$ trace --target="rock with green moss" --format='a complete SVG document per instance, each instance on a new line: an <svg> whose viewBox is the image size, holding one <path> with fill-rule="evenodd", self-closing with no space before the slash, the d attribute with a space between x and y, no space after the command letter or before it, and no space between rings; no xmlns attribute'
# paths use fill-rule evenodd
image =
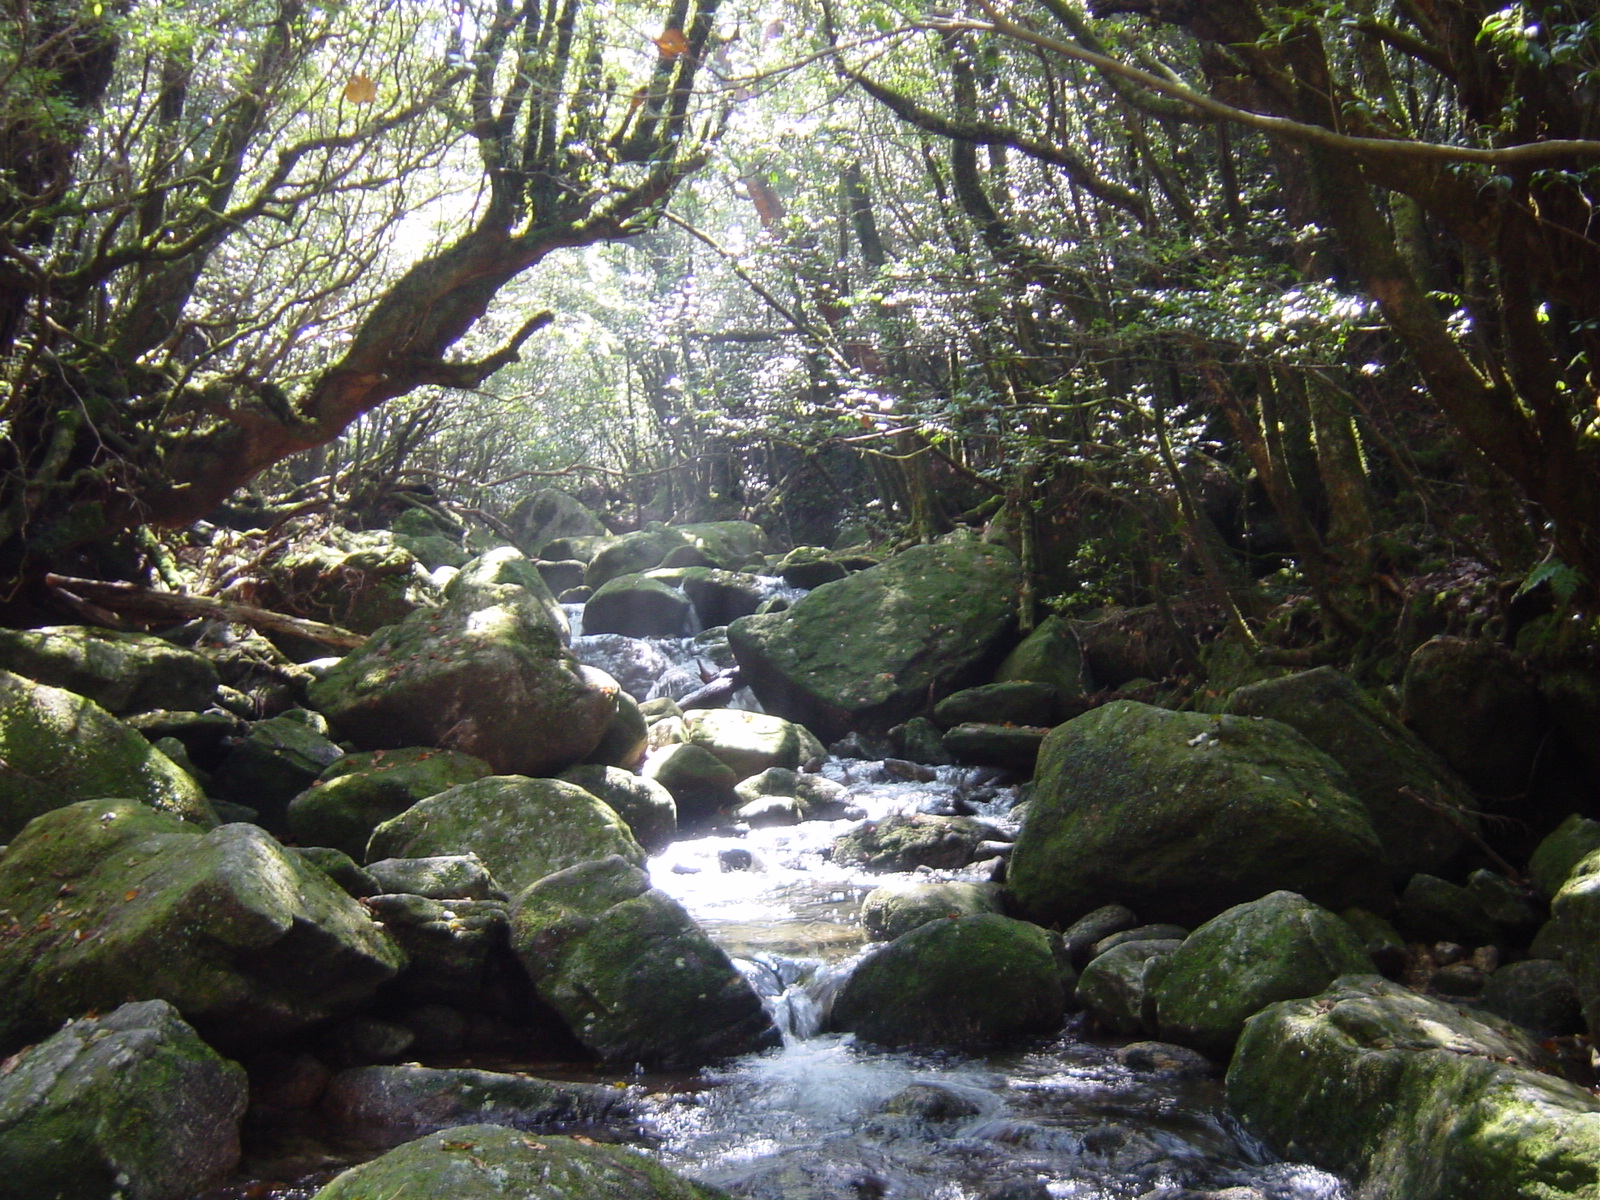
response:
<svg viewBox="0 0 1600 1200"><path fill-rule="evenodd" d="M617 685L605 673L580 666L563 645L564 630L550 617L537 571L525 560L501 556L478 570L471 564L457 578L449 600L441 609L416 613L399 624L386 627L328 671L310 690L312 703L327 715L336 730L363 751L431 745L481 758L500 774L549 775L584 759L599 744L616 711ZM523 582L494 582L511 573Z"/></svg>
<svg viewBox="0 0 1600 1200"><path fill-rule="evenodd" d="M224 825L205 834L169 815L129 801L83 801L36 818L18 835L0 859L0 911L6 913L8 935L0 940L0 1054L47 1032L63 1019L91 1009L107 1010L130 998L168 1000L214 1045L256 1046L326 1019L367 999L404 964L400 952L360 905L318 870L253 825Z"/></svg>
<svg viewBox="0 0 1600 1200"><path fill-rule="evenodd" d="M555 630L564 642L570 641L570 630L564 608L555 598L543 576L533 561L512 546L499 546L471 560L451 580L444 590L445 601L455 607L476 611L503 605L513 605L518 609L523 621L531 627L544 626Z"/></svg>
<svg viewBox="0 0 1600 1200"><path fill-rule="evenodd" d="M320 542L299 544L268 565L268 576L275 589L274 606L298 616L334 624L362 633L371 633L436 603L437 597L421 563L387 531L350 532L334 529Z"/></svg>
<svg viewBox="0 0 1600 1200"><path fill-rule="evenodd" d="M287 810L293 799L312 784L346 752L325 735L325 725L319 732L320 716L310 723L304 719L315 715L298 710L252 724L248 735L236 742L213 774L217 797L257 810L259 824L280 835L287 831Z"/></svg>
<svg viewBox="0 0 1600 1200"><path fill-rule="evenodd" d="M398 815L420 800L491 774L488 764L470 755L420 746L349 754L330 765L309 788L297 795L287 806L287 826L302 844L332 846L359 860L363 857L373 828Z"/></svg>
<svg viewBox="0 0 1600 1200"><path fill-rule="evenodd" d="M1531 883L1540 894L1548 898L1557 894L1579 862L1600 848L1600 822L1575 814L1570 815L1553 831L1542 840L1530 859L1528 873Z"/></svg>
<svg viewBox="0 0 1600 1200"><path fill-rule="evenodd" d="M944 730L966 723L1050 727L1058 723L1061 707L1059 690L1051 683L1015 680L988 684L962 690L946 697L933 707L933 720Z"/></svg>
<svg viewBox="0 0 1600 1200"><path fill-rule="evenodd" d="M246 1105L247 1086L244 1069L214 1053L169 1003L152 1000L126 1004L105 1016L77 1020L7 1062L0 1083L0 1192L20 1198L88 1200L184 1200L230 1171L240 1158L239 1123Z"/></svg>
<svg viewBox="0 0 1600 1200"><path fill-rule="evenodd" d="M204 656L152 635L111 631L82 626L62 626L22 630L0 629L0 667L35 681L85 696L117 715L161 709L202 710L211 705L219 680L215 666Z"/></svg>
<svg viewBox="0 0 1600 1200"><path fill-rule="evenodd" d="M688 630L692 604L684 593L664 580L640 574L628 574L611 579L597 589L584 605L583 628L588 635L609 633L638 638L683 636Z"/></svg>
<svg viewBox="0 0 1600 1200"><path fill-rule="evenodd" d="M1074 997L1077 1004L1086 1009L1100 1027L1118 1035L1131 1036L1143 1032L1154 1033L1153 1004L1148 1003L1149 994L1162 966L1182 943L1178 938L1148 938L1118 943L1095 956L1085 965L1076 982Z"/></svg>
<svg viewBox="0 0 1600 1200"><path fill-rule="evenodd" d="M756 612L765 598L766 588L762 580L751 574L724 570L713 567L697 567L682 570L679 585L693 605L696 618L702 628L725 626L733 620Z"/></svg>
<svg viewBox="0 0 1600 1200"><path fill-rule="evenodd" d="M1024 777L1031 776L1035 770L1039 750L1048 731L1046 727L969 722L953 726L942 736L942 746L958 763L1000 767Z"/></svg>
<svg viewBox="0 0 1600 1200"><path fill-rule="evenodd" d="M539 556L550 541L563 538L601 538L609 536L609 532L599 518L580 501L566 493L553 489L542 489L519 499L507 516L505 524L515 545L530 557Z"/></svg>
<svg viewBox="0 0 1600 1200"><path fill-rule="evenodd" d="M513 895L546 875L583 862L619 855L635 865L643 865L645 853L617 813L584 788L561 780L515 776L492 776L455 787L422 801L373 830L365 860L474 853L482 860L498 883Z"/></svg>
<svg viewBox="0 0 1600 1200"><path fill-rule="evenodd" d="M775 564L774 571L790 586L809 590L843 578L849 573L846 567L835 558L834 552L824 547L814 546L797 546L786 554Z"/></svg>
<svg viewBox="0 0 1600 1200"><path fill-rule="evenodd" d="M512 944L542 999L559 1013L579 1040L602 1059L626 1065L637 1063L670 1068L693 1068L727 1057L777 1045L780 1037L752 987L677 901L652 888L646 873L621 858L615 857L553 873L522 892L512 908Z"/></svg>
<svg viewBox="0 0 1600 1200"><path fill-rule="evenodd" d="M1078 640L1068 622L1058 616L1049 616L1016 646L996 670L994 678L996 682L1024 681L1050 685L1056 689L1056 702L1065 709L1082 710L1081 698L1092 688Z"/></svg>
<svg viewBox="0 0 1600 1200"><path fill-rule="evenodd" d="M108 797L130 798L206 827L217 820L197 782L133 729L90 700L75 693L37 683L9 672L0 671L0 759L6 766L0 774L0 844L9 839L34 817L80 800Z"/></svg>
<svg viewBox="0 0 1600 1200"><path fill-rule="evenodd" d="M734 790L740 776L706 748L674 741L649 752L642 767L643 777L659 784L673 797L681 824L713 819L718 813L737 807L738 798Z"/></svg>
<svg viewBox="0 0 1600 1200"><path fill-rule="evenodd" d="M317 1193L311 1200L399 1200L409 1197L461 1200L731 1200L723 1191L686 1180L641 1153L584 1139L529 1133L490 1124L450 1128L401 1146L372 1161L344 1172Z"/></svg>
<svg viewBox="0 0 1600 1200"><path fill-rule="evenodd" d="M663 525L653 524L643 529L615 537L602 544L589 560L584 582L590 588L598 589L608 582L621 576L641 573L658 567L670 551L689 544L689 539L677 530Z"/></svg>
<svg viewBox="0 0 1600 1200"><path fill-rule="evenodd" d="M671 793L658 782L616 767L599 765L580 765L562 773L561 778L590 792L615 811L628 826L634 837L648 853L657 853L672 841L677 832L677 807Z"/></svg>
<svg viewBox="0 0 1600 1200"><path fill-rule="evenodd" d="M741 780L773 767L795 770L811 759L825 756L825 749L817 738L802 726L776 716L734 709L694 709L683 714L683 739L688 744L701 746L730 767Z"/></svg>
<svg viewBox="0 0 1600 1200"><path fill-rule="evenodd" d="M743 521L727 520L691 523L674 527L678 533L703 554L712 566L726 570L742 569L759 559L765 552L767 544L765 532L756 524Z"/></svg>
<svg viewBox="0 0 1600 1200"><path fill-rule="evenodd" d="M1475 800L1467 788L1442 759L1361 690L1351 679L1331 667L1323 667L1239 688L1231 696L1224 711L1240 715L1266 717L1288 724L1343 768L1388 856L1397 884L1416 871L1433 871L1451 858L1465 842L1463 827L1473 828ZM1439 804L1458 810L1452 818L1439 810Z"/></svg>
<svg viewBox="0 0 1600 1200"><path fill-rule="evenodd" d="M1152 993L1162 1039L1193 1048L1220 1062L1228 1060L1246 1019L1273 1002L1316 995L1342 974L1373 972L1373 963L1353 930L1336 916L1291 892L1281 891L1227 910L1194 930L1169 958Z"/></svg>
<svg viewBox="0 0 1600 1200"><path fill-rule="evenodd" d="M862 903L861 918L863 927L872 940L892 940L930 921L1002 911L1001 889L993 883L939 881L906 883L877 888L867 894Z"/></svg>
<svg viewBox="0 0 1600 1200"><path fill-rule="evenodd" d="M837 863L855 865L874 873L913 871L917 868L952 869L966 866L976 859L978 844L993 837L993 828L972 818L910 813L892 815L882 820L865 823L834 840L830 856Z"/></svg>
<svg viewBox="0 0 1600 1200"><path fill-rule="evenodd" d="M1232 906L1280 889L1294 890L1331 909L1358 904L1384 912L1391 906L1388 862L1365 814L1338 765L1289 727L1272 720L1169 711L1125 700L1099 707L1052 730L1043 742L1032 801L1008 865L1007 884L1023 911L1038 921L1067 923L1111 901L1130 906L1147 920L1170 921L1191 927Z"/></svg>
<svg viewBox="0 0 1600 1200"><path fill-rule="evenodd" d="M1583 858L1570 872L1566 881L1551 902L1551 923L1555 929L1540 934L1540 940L1556 948L1572 976L1582 1001L1585 1019L1592 1034L1600 1034L1600 850Z"/></svg>
<svg viewBox="0 0 1600 1200"><path fill-rule="evenodd" d="M587 764L615 767L631 772L638 770L642 765L648 746L649 727L637 700L629 693L619 688L617 695L617 710L597 746L587 757Z"/></svg>
<svg viewBox="0 0 1600 1200"><path fill-rule="evenodd" d="M476 1010L482 1006L491 957L503 952L508 910L504 900L435 899L408 893L383 893L368 898L365 905L405 954L409 965L385 992L389 1001L448 1005Z"/></svg>
<svg viewBox="0 0 1600 1200"><path fill-rule="evenodd" d="M852 1032L865 1041L886 1045L916 1044L964 1047L998 1043L1055 1030L1065 1015L1065 992L1049 935L1039 927L991 912L926 923L895 939L859 964L835 1000L829 1019L830 1029Z"/></svg>
<svg viewBox="0 0 1600 1200"><path fill-rule="evenodd" d="M747 681L766 710L803 724L828 743L853 730L879 734L925 709L930 702L982 680L1005 651L1014 626L1018 563L1004 548L976 543L954 543L915 547L878 566L821 586L786 611L744 617L729 625L729 639Z"/></svg>
<svg viewBox="0 0 1600 1200"><path fill-rule="evenodd" d="M1317 997L1274 1003L1247 1022L1226 1077L1228 1105L1275 1153L1345 1175L1358 1196L1403 1197L1408 1200L1539 1200L1600 1196L1600 1101L1587 1090L1538 1069L1543 1057L1530 1038L1506 1022L1421 995L1376 976L1345 976Z"/></svg>

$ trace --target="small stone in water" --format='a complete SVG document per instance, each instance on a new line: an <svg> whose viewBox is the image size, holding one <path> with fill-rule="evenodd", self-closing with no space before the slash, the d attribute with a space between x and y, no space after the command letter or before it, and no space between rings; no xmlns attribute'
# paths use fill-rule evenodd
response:
<svg viewBox="0 0 1600 1200"><path fill-rule="evenodd" d="M699 874L701 869L697 867L681 863L675 863L671 868L671 872L675 874L686 875Z"/></svg>
<svg viewBox="0 0 1600 1200"><path fill-rule="evenodd" d="M750 870L753 865L753 856L749 850L742 848L727 848L719 851L717 856L721 869L725 872Z"/></svg>

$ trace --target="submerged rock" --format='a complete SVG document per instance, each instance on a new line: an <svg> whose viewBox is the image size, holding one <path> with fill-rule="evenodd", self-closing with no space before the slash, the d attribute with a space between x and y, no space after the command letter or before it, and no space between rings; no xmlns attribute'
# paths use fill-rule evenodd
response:
<svg viewBox="0 0 1600 1200"><path fill-rule="evenodd" d="M79 1019L4 1063L0 1083L0 1192L19 1198L93 1200L114 1196L132 1200L184 1200L232 1169L240 1158L239 1126L248 1094L244 1069L216 1055L165 1001L153 1000L122 1005L107 1016Z"/></svg>

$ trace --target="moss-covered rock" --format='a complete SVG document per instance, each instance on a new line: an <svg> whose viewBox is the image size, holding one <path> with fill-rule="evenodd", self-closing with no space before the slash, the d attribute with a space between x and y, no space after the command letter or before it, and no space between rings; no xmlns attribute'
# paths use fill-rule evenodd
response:
<svg viewBox="0 0 1600 1200"><path fill-rule="evenodd" d="M1420 995L1375 976L1345 976L1318 997L1274 1003L1248 1022L1227 1074L1227 1101L1247 1127L1279 1154L1346 1175L1359 1196L1404 1197L1408 1200L1537 1200L1600 1196L1600 1101L1583 1088L1537 1070L1541 1051L1511 1025Z"/></svg>
<svg viewBox="0 0 1600 1200"><path fill-rule="evenodd" d="M498 900L451 899L438 900L408 893L383 893L367 898L366 906L406 955L408 964L386 992L387 998L402 1002L443 1004L472 1009L481 1008L491 956L503 951L508 917L506 903ZM395 1054L364 1059L369 1062L397 1056L407 1047L400 1046Z"/></svg>
<svg viewBox="0 0 1600 1200"><path fill-rule="evenodd" d="M1057 727L1045 738L1036 775L1035 792L1009 862L1007 884L1022 909L1037 921L1066 923L1109 901L1127 904L1146 918L1193 926L1231 906L1279 889L1292 889L1331 909L1360 904L1386 912L1391 903L1382 848L1338 766L1289 727L1272 720L1176 712L1118 700Z"/></svg>
<svg viewBox="0 0 1600 1200"><path fill-rule="evenodd" d="M729 625L729 638L745 677L766 710L806 725L827 742L853 729L880 733L922 711L930 701L981 681L1007 647L1014 623L1017 563L1008 552L992 545L965 543L915 547L880 565L818 588L786 611L742 618Z"/></svg>
<svg viewBox="0 0 1600 1200"><path fill-rule="evenodd" d="M1435 870L1459 851L1465 840L1462 824L1472 828L1474 797L1444 761L1368 696L1351 679L1328 666L1238 688L1225 706L1228 713L1273 718L1294 728L1344 769L1355 797L1361 801L1387 855L1397 884L1414 872ZM1460 809L1454 821L1421 801Z"/></svg>
<svg viewBox="0 0 1600 1200"><path fill-rule="evenodd" d="M420 562L410 551L399 545L388 531L350 532L336 529L329 532L325 541L299 544L268 565L268 576L277 594L270 598L275 606L296 616L332 623L362 633L371 633L436 603L437 597Z"/></svg>
<svg viewBox="0 0 1600 1200"><path fill-rule="evenodd" d="M683 1179L642 1154L619 1147L489 1125L457 1126L403 1145L374 1160L343 1173L314 1195L313 1200L398 1200L406 1196L463 1200L730 1200L725 1192Z"/></svg>
<svg viewBox="0 0 1600 1200"><path fill-rule="evenodd" d="M930 921L1002 911L1001 889L995 883L941 882L914 882L877 888L867 894L862 903L861 918L863 927L872 940L892 940Z"/></svg>
<svg viewBox="0 0 1600 1200"><path fill-rule="evenodd" d="M669 552L679 547L691 544L688 538L675 529L656 523L643 529L618 536L603 543L590 558L584 581L587 586L595 589L620 576L638 574L658 567Z"/></svg>
<svg viewBox="0 0 1600 1200"><path fill-rule="evenodd" d="M636 573L614 577L599 587L584 605L583 627L588 635L608 633L637 638L682 636L689 628L691 601L682 591L663 580Z"/></svg>
<svg viewBox="0 0 1600 1200"><path fill-rule="evenodd" d="M619 816L593 794L570 782L514 776L491 776L452 788L416 804L400 815L375 827L367 848L366 860L474 853L485 863L496 880L513 895L545 875L579 863L617 855L636 865L642 865L646 855Z"/></svg>
<svg viewBox="0 0 1600 1200"><path fill-rule="evenodd" d="M649 853L658 852L674 839L677 828L677 808L671 793L658 782L612 766L582 765L565 771L560 778L590 792L615 811L627 825L637 841Z"/></svg>
<svg viewBox="0 0 1600 1200"><path fill-rule="evenodd" d="M969 722L953 726L942 736L942 745L957 762L1000 767L1025 777L1034 773L1040 748L1048 731L1046 727Z"/></svg>
<svg viewBox="0 0 1600 1200"><path fill-rule="evenodd" d="M243 1069L215 1054L166 1002L154 1000L123 1005L108 1015L77 1020L7 1062L0 1086L0 1192L29 1200L59 1197L75 1200L184 1200L233 1168L240 1157L239 1122L246 1106L247 1086Z"/></svg>
<svg viewBox="0 0 1600 1200"><path fill-rule="evenodd" d="M1065 1011L1065 994L1049 936L1041 928L991 912L922 924L859 963L835 1001L829 1019L829 1028L856 1033L863 1040L885 1045L972 1046L1004 1042L1018 1037L1050 1032L1059 1026Z"/></svg>
<svg viewBox="0 0 1600 1200"><path fill-rule="evenodd" d="M611 1062L687 1068L778 1044L779 1036L755 992L728 959L675 900L650 887L648 875L619 857L574 866L540 880L517 897L512 910L512 943L542 999L562 1016L578 1039L600 1057Z"/></svg>
<svg viewBox="0 0 1600 1200"><path fill-rule="evenodd" d="M708 567L695 567L681 571L679 585L693 604L695 615L702 628L725 626L737 618L755 613L765 597L766 587L758 577L749 574Z"/></svg>
<svg viewBox="0 0 1600 1200"><path fill-rule="evenodd" d="M298 710L252 724L249 733L232 747L214 774L217 797L255 809L258 823L280 835L287 831L287 809L294 798L318 779L331 766L344 756L344 750L327 737L320 716Z"/></svg>
<svg viewBox="0 0 1600 1200"><path fill-rule="evenodd" d="M1570 872L1566 881L1551 902L1552 932L1541 931L1540 940L1558 948L1562 960L1571 974L1582 1001L1585 1018L1591 1034L1600 1033L1600 850L1583 858Z"/></svg>
<svg viewBox="0 0 1600 1200"><path fill-rule="evenodd" d="M1061 712L1060 694L1054 684L1016 680L988 684L962 690L944 698L933 707L933 720L944 730L966 723L1050 727L1058 723Z"/></svg>
<svg viewBox="0 0 1600 1200"><path fill-rule="evenodd" d="M1153 990L1161 1038L1196 1049L1219 1062L1229 1058L1246 1019L1273 1002L1316 995L1342 974L1373 972L1373 964L1353 930L1335 915L1290 892L1281 891L1221 913L1195 930L1168 959Z"/></svg>
<svg viewBox="0 0 1600 1200"><path fill-rule="evenodd" d="M1540 895L1550 898L1557 894L1579 862L1600 848L1600 822L1573 813L1542 840L1530 859L1528 873L1531 882Z"/></svg>
<svg viewBox="0 0 1600 1200"><path fill-rule="evenodd" d="M0 629L0 666L34 681L83 695L117 715L161 709L200 710L211 705L220 678L208 658L152 635L111 631L82 626L63 626L22 630Z"/></svg>
<svg viewBox="0 0 1600 1200"><path fill-rule="evenodd" d="M574 497L554 489L542 489L520 499L507 516L505 523L515 545L530 557L538 556L550 541L563 538L601 538L609 536L609 532L595 514Z"/></svg>
<svg viewBox="0 0 1600 1200"><path fill-rule="evenodd" d="M165 999L216 1045L253 1046L307 1026L366 999L404 964L401 953L358 904L323 874L252 825L226 825L204 834L173 817L128 801L83 801L31 821L0 858L0 910L7 914L7 936L0 938L0 1054L48 1030L65 1017L135 999Z"/></svg>
<svg viewBox="0 0 1600 1200"><path fill-rule="evenodd" d="M809 590L843 578L849 573L847 569L828 548L816 546L797 546L782 557L774 566L774 571L790 586Z"/></svg>
<svg viewBox="0 0 1600 1200"><path fill-rule="evenodd" d="M107 797L129 798L203 826L215 824L216 818L197 782L132 728L116 719L94 702L72 692L39 684L9 672L0 671L0 763L0 842L8 840L34 817L80 800Z"/></svg>
<svg viewBox="0 0 1600 1200"><path fill-rule="evenodd" d="M814 758L824 756L825 749L817 738L802 726L776 716L734 709L695 709L684 713L682 737L685 743L702 747L728 766L742 780L772 767L795 769Z"/></svg>
<svg viewBox="0 0 1600 1200"><path fill-rule="evenodd" d="M1049 616L1014 648L995 672L995 682L1025 681L1051 685L1056 689L1057 703L1076 712L1082 709L1081 698L1093 689L1078 640L1069 623L1060 616Z"/></svg>
<svg viewBox="0 0 1600 1200"><path fill-rule="evenodd" d="M500 545L471 560L451 579L444 592L444 599L454 607L474 611L510 604L517 608L524 623L531 627L547 627L554 630L564 642L571 638L565 611L552 593L542 574L532 560L512 547Z"/></svg>
<svg viewBox="0 0 1600 1200"><path fill-rule="evenodd" d="M912 813L892 815L880 821L866 822L836 839L830 852L834 862L854 864L874 873L911 871L921 866L939 869L959 868L974 861L979 843L992 836L992 828L972 818Z"/></svg>
<svg viewBox="0 0 1600 1200"><path fill-rule="evenodd" d="M689 823L711 819L719 813L736 807L738 800L734 788L740 779L738 773L704 747L680 742L671 742L649 752L643 765L642 775L666 789L675 802L680 822ZM663 721L652 730L652 737L665 726Z"/></svg>
<svg viewBox="0 0 1600 1200"><path fill-rule="evenodd" d="M326 768L313 785L295 797L287 807L287 824L291 833L303 844L334 847L359 860L363 857L373 828L403 812L417 802L464 783L491 775L489 765L470 755L420 746L349 754Z"/></svg>
<svg viewBox="0 0 1600 1200"><path fill-rule="evenodd" d="M712 566L727 570L741 569L759 560L766 550L767 542L765 533L759 525L746 521L726 520L689 523L673 527L686 541L704 554Z"/></svg>
<svg viewBox="0 0 1600 1200"><path fill-rule="evenodd" d="M599 743L587 757L588 764L615 767L631 772L638 770L642 765L648 746L649 727L637 701L627 692L619 689L617 695L617 709Z"/></svg>
<svg viewBox="0 0 1600 1200"><path fill-rule="evenodd" d="M1469 889L1423 872L1411 877L1401 895L1394 916L1394 923L1399 932L1410 941L1427 942L1448 941L1471 947L1504 943L1501 928L1488 916L1479 898Z"/></svg>
<svg viewBox="0 0 1600 1200"><path fill-rule="evenodd" d="M469 899L474 900L510 900L475 853L414 858L393 858L378 860L368 865L367 872L383 893L412 895L435 900Z"/></svg>
<svg viewBox="0 0 1600 1200"><path fill-rule="evenodd" d="M1153 975L1181 944L1178 938L1142 938L1116 944L1093 957L1084 967L1077 980L1074 995L1076 1003L1086 1010L1102 1028L1122 1036L1154 1031L1153 1022L1147 1021L1147 1000Z"/></svg>

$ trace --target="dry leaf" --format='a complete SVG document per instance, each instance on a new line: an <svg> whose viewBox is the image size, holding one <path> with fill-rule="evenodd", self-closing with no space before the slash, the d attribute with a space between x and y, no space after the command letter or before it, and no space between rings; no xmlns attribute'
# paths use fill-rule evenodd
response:
<svg viewBox="0 0 1600 1200"><path fill-rule="evenodd" d="M377 88L375 82L363 73L357 73L351 76L344 90L345 98L353 104L367 104L375 102L377 95Z"/></svg>
<svg viewBox="0 0 1600 1200"><path fill-rule="evenodd" d="M130 889L125 893L124 898L125 902L130 902L138 897L139 893L139 889Z"/></svg>
<svg viewBox="0 0 1600 1200"><path fill-rule="evenodd" d="M678 57L686 52L689 47L688 40L682 30L674 28L667 28L660 37L653 39L661 58L670 60Z"/></svg>

